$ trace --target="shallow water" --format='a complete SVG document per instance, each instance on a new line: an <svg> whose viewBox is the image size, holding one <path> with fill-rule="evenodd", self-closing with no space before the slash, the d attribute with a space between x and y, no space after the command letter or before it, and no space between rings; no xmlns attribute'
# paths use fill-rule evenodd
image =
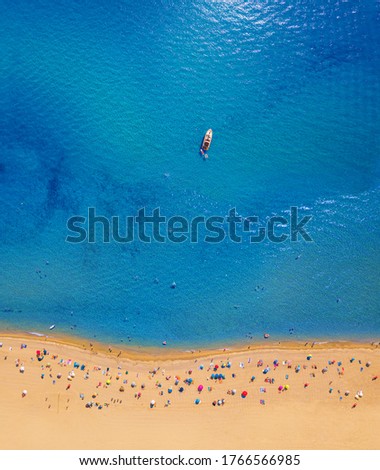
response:
<svg viewBox="0 0 380 470"><path fill-rule="evenodd" d="M372 337L380 333L379 294L379 189L380 29L379 2L368 0L352 2L300 1L296 2L196 1L146 1L144 10L132 1L88 2L1 2L0 115L0 212L3 223L0 235L0 321L3 326L48 332L49 325L56 324L56 331L116 342L156 345L167 339L168 345L188 346L237 341L269 331L274 337L294 339L309 337ZM315 242L240 244L225 241L220 244L192 243L68 244L66 222L73 215L85 215L89 206L107 217L134 215L140 207L159 208L166 215L222 215L234 206L241 215L258 215L263 222L273 214L287 216L290 206L299 206L300 214L314 217L307 228ZM214 139L206 163L197 155L201 139L206 129L214 129Z"/></svg>

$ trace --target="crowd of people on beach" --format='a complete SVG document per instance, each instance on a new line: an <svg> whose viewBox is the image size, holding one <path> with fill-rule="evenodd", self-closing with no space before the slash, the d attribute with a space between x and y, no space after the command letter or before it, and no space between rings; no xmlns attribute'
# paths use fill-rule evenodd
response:
<svg viewBox="0 0 380 470"><path fill-rule="evenodd" d="M279 395L292 393L292 387L297 386L307 390L319 376L325 379L325 398L335 396L338 401L350 400L350 408L356 408L365 395L363 391L364 385L377 380L379 376L371 372L369 380L363 380L363 386L357 390L351 390L342 386L341 379L348 368L355 368L360 375L371 368L371 362L353 357L346 363L333 357L320 367L313 360L313 356L301 350L297 362L285 358L281 360L275 358L269 363L259 357L259 352L252 352L248 358L241 360L233 356L222 358L200 359L193 359L193 367L183 370L182 376L167 371L160 364L143 372L129 371L121 360L114 368L102 366L101 362L91 365L52 353L45 347L29 351L27 343L21 342L20 351L28 350L28 357L20 357L19 351L0 342L3 361L13 360L16 372L22 374L32 365L37 365L40 380L49 381L59 391L67 393L65 409L69 409L70 398L82 400L84 408L101 410L113 406L119 406L129 401L135 400L152 409L159 406L168 407L187 399L187 390L192 389L191 399L195 406L208 403L214 407L228 406L233 400L240 399L247 400L260 405L268 405L268 391ZM234 387L237 376L244 373L246 377L243 388ZM82 389L82 381L91 382L93 391L88 395ZM28 397L28 382L25 378L25 385L20 392L20 398ZM294 385L294 376L302 376L302 381ZM46 395L45 399L48 409L52 406Z"/></svg>

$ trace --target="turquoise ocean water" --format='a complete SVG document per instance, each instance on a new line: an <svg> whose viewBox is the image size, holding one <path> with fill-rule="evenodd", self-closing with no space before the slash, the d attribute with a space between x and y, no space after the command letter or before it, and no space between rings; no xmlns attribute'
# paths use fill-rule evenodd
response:
<svg viewBox="0 0 380 470"><path fill-rule="evenodd" d="M266 330L275 338L378 338L380 332L379 217L380 3L374 0L341 1L315 0L289 1L194 0L94 1L0 1L0 327L47 333L50 324L56 324L56 332L136 345L158 345L165 339L170 346L190 347L260 338ZM273 214L286 216L292 204L314 219L307 225L314 243L209 244L201 243L68 244L66 222L71 215L85 215L91 205L102 215L134 215L139 207L158 208L166 215L225 215L232 206L242 215L258 215L263 222ZM207 163L197 155L201 138L208 127L215 131Z"/></svg>

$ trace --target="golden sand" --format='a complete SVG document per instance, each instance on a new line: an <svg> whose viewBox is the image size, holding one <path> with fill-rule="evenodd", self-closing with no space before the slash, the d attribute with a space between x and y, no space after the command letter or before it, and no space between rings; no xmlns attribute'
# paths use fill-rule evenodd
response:
<svg viewBox="0 0 380 470"><path fill-rule="evenodd" d="M230 350L185 352L168 350L122 350L83 341L64 338L52 339L0 334L0 370L2 379L0 383L1 449L379 449L380 439L377 430L380 420L380 349L374 344L330 343L273 343ZM49 352L39 362L35 351L45 349ZM211 374L224 374L225 379L211 380ZM247 392L247 398L240 397L243 391ZM185 379L192 379L192 384L185 383ZM20 349L23 342L28 347ZM204 385L200 393L198 385Z"/></svg>

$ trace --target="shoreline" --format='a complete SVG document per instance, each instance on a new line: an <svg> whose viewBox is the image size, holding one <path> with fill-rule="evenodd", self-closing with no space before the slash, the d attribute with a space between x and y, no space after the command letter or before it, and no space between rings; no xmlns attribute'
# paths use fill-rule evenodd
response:
<svg viewBox="0 0 380 470"><path fill-rule="evenodd" d="M7 331L0 330L0 337L18 340L33 340L43 342L50 345L60 345L90 352L91 354L143 362L162 361L173 361L195 359L212 356L260 351L287 350L295 351L310 350L331 350L364 349L375 350L380 348L380 341L364 341L327 339L310 341L292 340L273 340L269 338L260 342L255 342L244 344L235 343L229 344L225 347L215 345L209 348L181 349L168 346L155 347L151 346L129 347L125 345L116 345L110 342L93 341L86 338L68 335L58 335L54 334L48 335L33 332L17 330Z"/></svg>

